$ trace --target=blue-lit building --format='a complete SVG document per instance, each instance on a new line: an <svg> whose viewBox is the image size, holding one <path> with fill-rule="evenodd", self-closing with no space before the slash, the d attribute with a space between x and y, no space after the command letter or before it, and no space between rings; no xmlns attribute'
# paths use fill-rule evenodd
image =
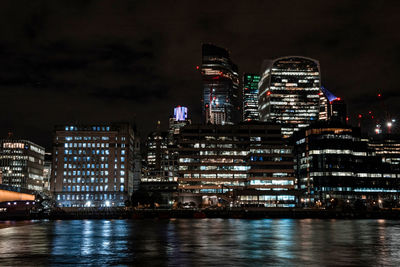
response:
<svg viewBox="0 0 400 267"><path fill-rule="evenodd" d="M259 119L258 106L258 84L260 80L260 76L255 74L248 73L244 73L243 76L243 93L242 91L243 99L243 105L242 109L243 115L243 121L258 121Z"/></svg>
<svg viewBox="0 0 400 267"><path fill-rule="evenodd" d="M377 155L377 151L369 147L369 140L361 137L360 129L351 127L336 120L326 122L320 121L293 135L295 146L294 152L295 170L298 186L302 193L302 202L307 206L328 206L330 201L336 199L351 203L357 200L375 202L398 200L400 191L400 172L382 160L382 155Z"/></svg>
<svg viewBox="0 0 400 267"><path fill-rule="evenodd" d="M295 56L289 56L271 60L264 60L261 72L261 76L258 88L258 108L261 121L273 121L282 125L282 133L284 137L290 137L295 131L308 126L313 122L319 119L320 107L320 67L318 61L310 58Z"/></svg>
<svg viewBox="0 0 400 267"><path fill-rule="evenodd" d="M203 44L202 49L202 60L201 71L203 82L203 90L202 109L204 121L205 123L218 124L222 125L235 123L239 121L239 115L240 107L238 103L238 92L239 83L237 66L231 61L229 53L226 49L209 44Z"/></svg>
<svg viewBox="0 0 400 267"><path fill-rule="evenodd" d="M129 199L135 183L134 179L141 179L134 176L134 165L135 153L138 153L139 144L135 142L133 130L128 123L123 123L119 124L89 125L70 125L56 126L53 143L53 159L51 181L51 192L60 207L103 207L124 206L125 201Z"/></svg>

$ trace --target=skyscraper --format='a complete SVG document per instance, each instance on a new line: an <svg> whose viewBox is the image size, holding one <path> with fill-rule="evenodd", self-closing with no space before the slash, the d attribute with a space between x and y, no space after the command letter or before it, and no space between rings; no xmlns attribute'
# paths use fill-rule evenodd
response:
<svg viewBox="0 0 400 267"><path fill-rule="evenodd" d="M258 105L258 84L260 80L260 76L258 75L248 73L244 73L243 76L243 109L242 107L243 113L243 121L259 120Z"/></svg>
<svg viewBox="0 0 400 267"><path fill-rule="evenodd" d="M263 63L259 85L258 98L260 121L275 121L282 125L282 133L284 137L288 137L301 128L306 127L312 122L318 119L319 115L320 69L318 61L310 58L295 56L289 56L271 60L267 60Z"/></svg>
<svg viewBox="0 0 400 267"><path fill-rule="evenodd" d="M239 81L238 76L238 69L236 65L232 63L229 53L226 49L209 44L203 44L202 49L202 62L201 71L203 82L203 91L202 110L205 123L218 124L232 124L238 121L239 106L237 101Z"/></svg>

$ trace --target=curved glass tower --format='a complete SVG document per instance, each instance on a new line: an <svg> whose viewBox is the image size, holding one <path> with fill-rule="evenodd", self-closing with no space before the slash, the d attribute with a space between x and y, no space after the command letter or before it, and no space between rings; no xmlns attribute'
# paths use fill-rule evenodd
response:
<svg viewBox="0 0 400 267"><path fill-rule="evenodd" d="M238 89L239 83L237 66L230 61L229 52L225 49L209 44L203 44L202 49L202 61L201 72L203 80L203 106L202 110L205 123L218 124L232 124L238 121L238 117L239 109L237 101L238 95Z"/></svg>
<svg viewBox="0 0 400 267"><path fill-rule="evenodd" d="M289 56L271 60L264 61L261 73L261 78L259 83L258 102L259 106L258 109L261 121L274 121L282 125L282 133L284 137L290 137L293 133L301 128L306 127L312 122L318 119L319 115L320 67L318 61L310 58L295 56Z"/></svg>

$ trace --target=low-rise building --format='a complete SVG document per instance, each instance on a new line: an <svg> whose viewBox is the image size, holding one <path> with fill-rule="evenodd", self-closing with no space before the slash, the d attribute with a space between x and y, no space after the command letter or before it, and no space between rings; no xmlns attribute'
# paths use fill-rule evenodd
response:
<svg viewBox="0 0 400 267"><path fill-rule="evenodd" d="M294 207L296 203L295 180L294 174L292 149L282 137L280 126L276 124L257 122L247 122L237 125L190 125L183 127L177 141L178 163L178 179L181 202L194 202L205 205L216 205L224 199L237 205L246 204L260 204L267 207ZM229 199L225 198L230 192L233 197Z"/></svg>
<svg viewBox="0 0 400 267"><path fill-rule="evenodd" d="M303 196L301 200L305 206L312 205L325 206L335 199L350 202L357 200L377 201L398 199L400 191L400 173L392 168L389 164L382 162L382 157L369 147L367 138L361 138L360 128L354 128L339 121L329 121L316 123L294 135L293 139L295 143L295 167L298 186Z"/></svg>

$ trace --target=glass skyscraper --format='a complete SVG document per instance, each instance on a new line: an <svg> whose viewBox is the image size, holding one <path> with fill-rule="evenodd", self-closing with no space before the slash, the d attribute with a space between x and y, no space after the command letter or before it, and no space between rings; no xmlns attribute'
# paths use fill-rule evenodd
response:
<svg viewBox="0 0 400 267"><path fill-rule="evenodd" d="M248 73L244 73L243 78L243 121L246 121L259 120L258 105L258 84L260 80L260 76L258 75Z"/></svg>
<svg viewBox="0 0 400 267"><path fill-rule="evenodd" d="M259 85L258 98L260 121L275 121L282 125L282 133L284 137L288 137L301 128L306 127L319 118L320 84L320 67L318 61L310 58L294 56L280 58L273 60L267 60L263 63Z"/></svg>
<svg viewBox="0 0 400 267"><path fill-rule="evenodd" d="M201 71L203 82L203 89L202 110L205 123L218 124L222 125L227 124L232 124L238 121L239 106L238 103L238 89L239 83L237 66L233 64L230 58L229 53L226 49L209 44L203 44L202 49L202 62Z"/></svg>

